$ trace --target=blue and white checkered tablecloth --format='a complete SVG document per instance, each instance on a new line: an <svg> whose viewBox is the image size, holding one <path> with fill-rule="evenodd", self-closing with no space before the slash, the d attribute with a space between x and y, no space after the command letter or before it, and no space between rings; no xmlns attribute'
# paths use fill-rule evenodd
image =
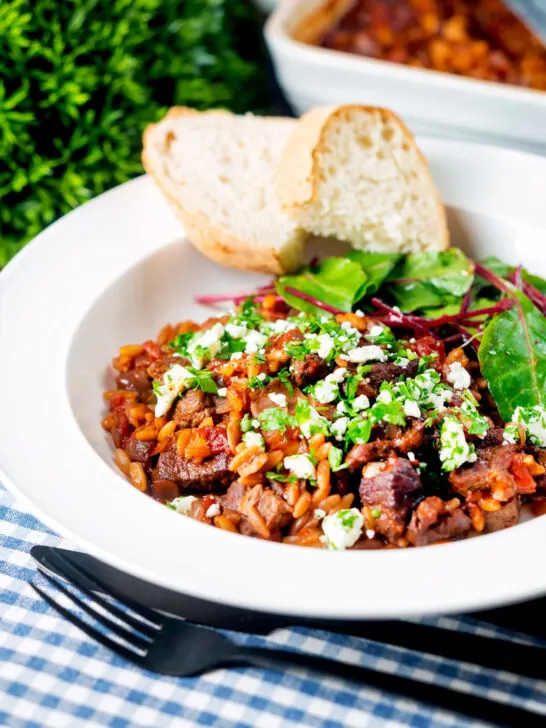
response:
<svg viewBox="0 0 546 728"><path fill-rule="evenodd" d="M69 545L24 511L0 485L0 725L15 728L75 728L94 726L155 728L197 726L256 728L401 728L407 726L421 728L482 726L486 724L458 719L455 716L350 683L305 672L283 674L252 669L219 670L194 680L160 677L130 665L88 639L84 634L57 616L26 584L36 571L29 553L32 544ZM268 638L234 634L242 643L262 645L281 645L418 678L430 684L433 696L433 683L455 686L463 690L546 712L546 683L495 672L353 638L314 630L298 628L278 631ZM469 631L488 634L470 620L443 619L432 622Z"/></svg>

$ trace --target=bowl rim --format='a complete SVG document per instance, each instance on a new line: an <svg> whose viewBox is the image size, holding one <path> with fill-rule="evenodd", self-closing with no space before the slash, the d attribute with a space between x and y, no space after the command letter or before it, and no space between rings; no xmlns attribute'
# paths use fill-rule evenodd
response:
<svg viewBox="0 0 546 728"><path fill-rule="evenodd" d="M0 346L11 351L16 343L23 354L25 342L17 332L28 320L52 326L52 343L60 343L42 377L51 375L49 400L58 410L53 420L73 450L60 464L56 473L46 472L42 481L37 481L38 465L22 450L26 440L24 413L16 412L17 397L10 387L5 402L15 422L0 439L0 478L42 521L90 553L121 570L171 590L222 603L272 613L345 619L384 618L465 611L536 596L546 591L546 572L514 569L510 579L505 578L506 567L497 556L503 553L515 567L517 559L546 547L546 522L534 521L481 538L422 549L336 553L246 539L183 518L131 489L94 450L75 422L66 390L66 368L72 340L87 312L120 277L180 236L178 224L148 178L142 177L106 193L70 213L42 233L0 273ZM425 153L442 159L442 155L470 153L486 161L490 153L524 166L532 161L546 173L546 160L531 155L476 145L436 140L422 144ZM66 487L77 475L91 492L86 512L71 507L52 488ZM112 249L110 240L101 240L102 225L114 224L126 234L135 233L127 250ZM159 565L142 545L142 529L161 536L168 554ZM462 585L453 584L452 575L467 563L489 566L486 574L465 573ZM0 358L0 375L10 381L20 365L13 356ZM36 452L50 467L58 463L46 454L52 438L46 431L46 443L38 443ZM45 282L43 273L52 257L65 263L50 274L54 280ZM92 249L82 243L74 246L74 234L83 230L97 245ZM56 293L53 285L72 285L70 307L62 299L66 288ZM104 502L98 497L108 491L111 512L101 513ZM370 590L363 576L381 581L380 589ZM29 281L38 289L34 301L27 294ZM132 522L119 530L120 514ZM8 315L8 310L18 310L17 322ZM245 564L248 571L233 570L233 565ZM191 554L198 551L200 562L196 563ZM39 294L49 290L49 301ZM81 285L74 289L74 274ZM111 267L105 272L105 258ZM176 555L169 550L178 545ZM25 394L27 404L34 400ZM102 517L98 524L92 515Z"/></svg>
<svg viewBox="0 0 546 728"><path fill-rule="evenodd" d="M271 50L276 49L293 60L313 64L322 68L326 66L338 70L352 70L366 75L384 78L394 82L406 83L412 82L449 92L467 93L483 100L484 94L492 99L506 100L540 107L546 105L546 92L542 91L484 80L459 76L450 73L424 68L416 68L379 59L368 58L354 54L305 43L292 37L290 33L290 25L293 21L293 15L303 0L282 0L275 10L268 18L264 27L264 36Z"/></svg>

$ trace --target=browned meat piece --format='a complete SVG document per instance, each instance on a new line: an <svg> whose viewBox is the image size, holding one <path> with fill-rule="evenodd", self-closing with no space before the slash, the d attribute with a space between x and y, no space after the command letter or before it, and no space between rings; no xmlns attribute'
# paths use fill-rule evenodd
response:
<svg viewBox="0 0 546 728"><path fill-rule="evenodd" d="M356 445L349 451L346 461L349 465L350 470L354 470L364 465L369 462L387 457L393 451L403 454L416 450L422 445L424 437L424 422L418 421L408 429L395 428L393 432L394 436L392 439L380 439L369 443Z"/></svg>
<svg viewBox="0 0 546 728"><path fill-rule="evenodd" d="M402 376L408 378L413 378L417 374L418 360L414 360L409 362L406 368L390 363L381 363L373 364L363 380L359 383L357 391L358 395L364 394L369 397L376 397L383 381L391 382L395 382Z"/></svg>
<svg viewBox="0 0 546 728"><path fill-rule="evenodd" d="M520 500L516 497L504 505L499 510L492 512L484 512L484 517L485 523L483 533L490 533L501 530L515 525L519 523L520 515Z"/></svg>
<svg viewBox="0 0 546 728"><path fill-rule="evenodd" d="M140 441L131 436L123 440L122 448L123 447L131 461L141 462L146 468L150 463L150 459L157 444L155 440L149 441Z"/></svg>
<svg viewBox="0 0 546 728"><path fill-rule="evenodd" d="M255 418L259 416L262 411L280 406L268 397L271 394L283 394L286 398L286 406L289 412L293 413L295 407L298 399L305 397L297 387L293 387L290 393L280 381L272 381L262 389L252 390L250 394L251 402L250 406L251 414Z"/></svg>
<svg viewBox="0 0 546 728"><path fill-rule="evenodd" d="M471 520L459 507L454 510L447 509L445 503L438 496L429 496L419 503L413 514L407 530L407 538L413 546L425 546L439 541L460 539L467 535L471 529Z"/></svg>
<svg viewBox="0 0 546 728"><path fill-rule="evenodd" d="M152 386L151 380L148 376L146 370L142 368L137 368L126 372L121 372L116 379L117 386L118 388L136 392L141 395L151 390Z"/></svg>
<svg viewBox="0 0 546 728"><path fill-rule="evenodd" d="M248 488L235 481L228 489L225 495L219 499L223 508L235 511L241 514L242 518L239 524L239 530L246 535L259 536L273 540L279 540L281 529L288 525L291 519L291 511L285 501L270 488L258 485ZM252 512L253 508L261 517L269 534L261 533L253 525Z"/></svg>
<svg viewBox="0 0 546 728"><path fill-rule="evenodd" d="M330 371L328 366L324 360L316 354L307 354L303 360L294 360L291 365L292 379L298 387L303 388L312 384L326 377Z"/></svg>
<svg viewBox="0 0 546 728"><path fill-rule="evenodd" d="M360 497L363 504L378 510L380 515L375 519L375 530L393 543L404 534L410 510L415 504L422 493L422 485L420 477L407 459L403 458L391 458L385 463L372 463L365 468L359 488Z"/></svg>
<svg viewBox="0 0 546 728"><path fill-rule="evenodd" d="M256 508L265 521L266 525L270 530L274 530L282 528L290 522L291 518L291 510L284 500L274 493L270 488L258 485L248 489L240 506L250 505Z"/></svg>
<svg viewBox="0 0 546 728"><path fill-rule="evenodd" d="M229 456L225 453L221 453L212 457L199 462L182 458L177 454L176 443L171 448L160 454L157 466L153 475L153 480L172 480L178 484L182 492L186 491L204 493L225 491L236 475L229 470Z"/></svg>
<svg viewBox="0 0 546 728"><path fill-rule="evenodd" d="M388 440L377 440L369 443L354 445L347 455L346 462L350 470L355 470L370 462L387 457L393 450L393 442Z"/></svg>
<svg viewBox="0 0 546 728"><path fill-rule="evenodd" d="M198 389L187 390L177 403L174 411L173 418L179 427L184 428L193 428L198 427L205 418L212 414L212 408L205 406L208 404L206 396L204 392Z"/></svg>
<svg viewBox="0 0 546 728"><path fill-rule="evenodd" d="M483 438L478 441L479 447L498 447L503 446L504 427L491 427L486 433ZM521 449L518 446L517 450Z"/></svg>
<svg viewBox="0 0 546 728"><path fill-rule="evenodd" d="M533 447L529 447L528 450L530 454L532 454L538 464L546 468L546 448ZM544 495L546 494L546 474L535 477L537 485L537 492Z"/></svg>
<svg viewBox="0 0 546 728"><path fill-rule="evenodd" d="M247 489L239 505L239 511L243 516L243 520L239 526L240 532L272 540L279 540L281 535L281 529L288 525L291 520L291 510L282 498L277 495L269 488L259 484ZM262 531L261 524L257 524L253 516L253 511L258 513L265 524L266 530Z"/></svg>
<svg viewBox="0 0 546 728"><path fill-rule="evenodd" d="M416 421L409 429L401 430L393 440L394 445L397 451L404 454L418 449L423 443L425 426L423 421Z"/></svg>
<svg viewBox="0 0 546 728"><path fill-rule="evenodd" d="M238 511L240 502L248 488L244 486L237 480L232 482L225 494L218 499L224 509L229 509L234 511Z"/></svg>
<svg viewBox="0 0 546 728"><path fill-rule="evenodd" d="M168 369L177 364L184 366L188 363L186 359L176 355L171 355L165 354L161 356L161 358L157 359L150 364L147 369L147 372L150 377L155 380L160 380Z"/></svg>
<svg viewBox="0 0 546 728"><path fill-rule="evenodd" d="M164 503L167 501L171 501L180 495L180 490L178 486L175 482L168 480L155 480L152 485L152 497L160 502Z"/></svg>
<svg viewBox="0 0 546 728"><path fill-rule="evenodd" d="M517 491L517 487L513 477L509 470L513 456L518 449L516 445L502 445L500 446L480 448L477 450L478 458L475 463L463 466L450 473L449 481L454 490L461 495L466 497L470 492L478 490L490 491L494 498L500 501L507 501L514 497Z"/></svg>

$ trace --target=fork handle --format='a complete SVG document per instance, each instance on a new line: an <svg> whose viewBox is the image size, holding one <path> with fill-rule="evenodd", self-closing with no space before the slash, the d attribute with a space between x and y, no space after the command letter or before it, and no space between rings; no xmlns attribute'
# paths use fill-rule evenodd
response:
<svg viewBox="0 0 546 728"><path fill-rule="evenodd" d="M236 663L264 669L281 671L297 669L314 670L347 680L351 680L376 689L393 693L421 702L427 703L432 709L439 708L486 721L495 725L511 727L519 725L531 728L544 726L545 716L507 704L496 703L491 700L445 687L426 683L406 677L386 673L363 667L308 654L257 647L241 647L234 654Z"/></svg>

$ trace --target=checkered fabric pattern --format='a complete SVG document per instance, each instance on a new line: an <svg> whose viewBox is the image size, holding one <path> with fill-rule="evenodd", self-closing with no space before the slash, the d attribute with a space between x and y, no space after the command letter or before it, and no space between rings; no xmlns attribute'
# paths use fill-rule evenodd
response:
<svg viewBox="0 0 546 728"><path fill-rule="evenodd" d="M455 716L344 681L303 672L285 674L251 669L219 670L199 678L183 679L160 677L132 666L99 646L61 618L39 599L27 583L35 574L35 566L28 552L34 543L72 547L30 515L0 486L0 725L15 728L75 728L93 726L158 728L200 726L255 728L403 728L478 727L486 724L459 719ZM315 630L297 628L277 631L270 638L233 634L233 638L246 644L280 645L417 678L430 684L432 696L435 682L534 709L546 709L546 683L449 661L363 640ZM472 620L428 620L453 628L484 633Z"/></svg>

